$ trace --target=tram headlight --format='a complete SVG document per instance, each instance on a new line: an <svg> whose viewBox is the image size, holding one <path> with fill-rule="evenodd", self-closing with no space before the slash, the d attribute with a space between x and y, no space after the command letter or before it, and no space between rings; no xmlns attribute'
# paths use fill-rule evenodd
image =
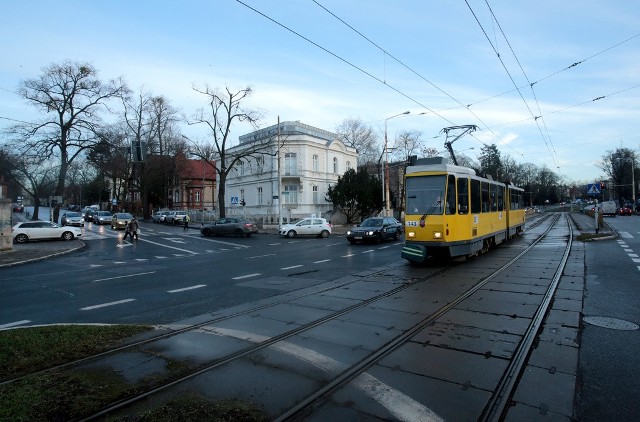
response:
<svg viewBox="0 0 640 422"><path fill-rule="evenodd" d="M416 235L414 231L409 231L407 232L406 233L406 237L409 238L415 238Z"/></svg>
<svg viewBox="0 0 640 422"><path fill-rule="evenodd" d="M436 239L441 239L442 237L442 232L438 231L434 231L436 232L433 232L433 237Z"/></svg>

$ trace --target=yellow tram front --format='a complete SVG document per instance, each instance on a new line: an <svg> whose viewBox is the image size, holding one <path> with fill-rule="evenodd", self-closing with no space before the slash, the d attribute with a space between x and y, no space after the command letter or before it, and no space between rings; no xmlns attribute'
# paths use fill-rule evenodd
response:
<svg viewBox="0 0 640 422"><path fill-rule="evenodd" d="M505 184L478 176L473 169L448 164L443 157L418 160L416 165L407 167L405 178L405 244L402 250L402 257L413 262L424 262L428 256L441 256L445 257L466 256L476 254L508 238L508 192Z"/></svg>

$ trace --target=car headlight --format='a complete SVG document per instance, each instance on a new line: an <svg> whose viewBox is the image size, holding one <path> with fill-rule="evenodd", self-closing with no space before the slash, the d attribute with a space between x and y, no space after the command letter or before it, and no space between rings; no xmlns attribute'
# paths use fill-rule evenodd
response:
<svg viewBox="0 0 640 422"><path fill-rule="evenodd" d="M367 235L372 236L374 233L375 232L371 230L367 232Z"/></svg>
<svg viewBox="0 0 640 422"><path fill-rule="evenodd" d="M346 233L347 237L348 236L352 235L352 233L349 229Z"/></svg>

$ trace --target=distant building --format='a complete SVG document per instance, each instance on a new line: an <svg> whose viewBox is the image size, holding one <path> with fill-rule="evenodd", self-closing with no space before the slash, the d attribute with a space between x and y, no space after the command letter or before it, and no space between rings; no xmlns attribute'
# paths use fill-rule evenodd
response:
<svg viewBox="0 0 640 422"><path fill-rule="evenodd" d="M175 185L170 188L170 200L169 207L173 209L196 210L211 210L215 209L214 195L215 191L216 171L214 165L198 159L188 159L181 154L176 157L176 180Z"/></svg>
<svg viewBox="0 0 640 422"><path fill-rule="evenodd" d="M336 183L346 170L357 167L357 151L340 141L337 134L295 121L286 121L272 126L241 136L239 145L229 150L229 154L248 151L257 144L266 144L260 153L254 153L237 163L227 179L225 198L227 215L245 215L254 219L275 224L281 219L288 221L312 215L327 216L333 209L333 205L325 199L329 186Z"/></svg>

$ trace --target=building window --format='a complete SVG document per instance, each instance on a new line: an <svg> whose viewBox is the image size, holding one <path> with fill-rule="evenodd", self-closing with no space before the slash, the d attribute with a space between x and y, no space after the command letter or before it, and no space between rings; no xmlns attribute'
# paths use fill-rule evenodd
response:
<svg viewBox="0 0 640 422"><path fill-rule="evenodd" d="M240 170L240 174L241 176L245 175L245 165L244 161L240 161L239 164Z"/></svg>
<svg viewBox="0 0 640 422"><path fill-rule="evenodd" d="M296 154L294 153L286 153L285 156L285 175L288 176L297 175L297 169Z"/></svg>
<svg viewBox="0 0 640 422"><path fill-rule="evenodd" d="M344 170L348 170L347 171L351 169L351 165L350 161L347 161L346 164L346 169Z"/></svg>
<svg viewBox="0 0 640 422"><path fill-rule="evenodd" d="M262 187L258 187L257 190L257 195L258 205L262 205L263 203L263 189Z"/></svg>
<svg viewBox="0 0 640 422"><path fill-rule="evenodd" d="M195 202L199 203L200 201L201 203L201 193L198 189L198 191L195 191Z"/></svg>
<svg viewBox="0 0 640 422"><path fill-rule="evenodd" d="M288 204L297 204L298 200L297 196L298 190L298 186L296 185L285 185L284 187L283 198L283 203Z"/></svg>
<svg viewBox="0 0 640 422"><path fill-rule="evenodd" d="M338 173L338 161L337 157L334 157L333 160L333 173L336 174Z"/></svg>
<svg viewBox="0 0 640 422"><path fill-rule="evenodd" d="M256 171L259 175L260 174L263 172L264 161L264 157L261 156L256 158Z"/></svg>
<svg viewBox="0 0 640 422"><path fill-rule="evenodd" d="M173 201L175 203L179 203L181 202L180 198L180 194L179 190L175 190L174 192L174 196Z"/></svg>
<svg viewBox="0 0 640 422"><path fill-rule="evenodd" d="M313 198L313 202L314 204L318 204L318 186L313 186L312 188Z"/></svg>
<svg viewBox="0 0 640 422"><path fill-rule="evenodd" d="M313 157L313 171L319 171L319 159L317 154L314 154Z"/></svg>

